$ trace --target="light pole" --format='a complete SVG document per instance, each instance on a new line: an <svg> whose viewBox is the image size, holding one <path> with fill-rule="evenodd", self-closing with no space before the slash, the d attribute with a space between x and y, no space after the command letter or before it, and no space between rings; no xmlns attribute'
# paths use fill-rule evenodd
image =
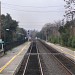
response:
<svg viewBox="0 0 75 75"><path fill-rule="evenodd" d="M9 31L9 29L5 29L4 32L4 55L6 51L6 31Z"/></svg>
<svg viewBox="0 0 75 75"><path fill-rule="evenodd" d="M46 41L48 41L48 28L46 31Z"/></svg>
<svg viewBox="0 0 75 75"><path fill-rule="evenodd" d="M4 42L6 42L6 31L9 31L9 29L5 29L4 32Z"/></svg>
<svg viewBox="0 0 75 75"><path fill-rule="evenodd" d="M3 43L1 35L2 30L1 21L1 0L0 3L0 42L2 49L3 52Z"/></svg>

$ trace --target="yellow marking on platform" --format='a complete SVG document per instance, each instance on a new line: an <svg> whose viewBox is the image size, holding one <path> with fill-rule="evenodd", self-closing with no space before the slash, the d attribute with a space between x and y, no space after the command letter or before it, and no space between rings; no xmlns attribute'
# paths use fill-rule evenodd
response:
<svg viewBox="0 0 75 75"><path fill-rule="evenodd" d="M12 59L5 64L1 69L0 67L0 74L12 61L16 58L16 54Z"/></svg>
<svg viewBox="0 0 75 75"><path fill-rule="evenodd" d="M66 54L67 54L75 58L75 55L70 54L70 53L65 51L62 49L58 47L55 47L59 49Z"/></svg>
<svg viewBox="0 0 75 75"><path fill-rule="evenodd" d="M67 54L75 58L75 55L70 54L70 53L65 51L62 49L60 50Z"/></svg>
<svg viewBox="0 0 75 75"><path fill-rule="evenodd" d="M19 53L11 58L4 66L0 68L0 73L12 62L16 57L22 53L26 46L24 46Z"/></svg>

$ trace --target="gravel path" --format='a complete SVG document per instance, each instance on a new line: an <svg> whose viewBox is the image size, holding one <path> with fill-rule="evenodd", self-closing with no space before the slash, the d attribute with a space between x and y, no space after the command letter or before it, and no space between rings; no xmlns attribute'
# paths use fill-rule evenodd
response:
<svg viewBox="0 0 75 75"><path fill-rule="evenodd" d="M61 65L52 55L46 54L42 54L41 56L40 54L42 65L43 67L44 65L43 69L44 75L70 75L68 73ZM40 44L37 40L37 45L40 53L47 53L47 51L45 47L41 46L43 44Z"/></svg>

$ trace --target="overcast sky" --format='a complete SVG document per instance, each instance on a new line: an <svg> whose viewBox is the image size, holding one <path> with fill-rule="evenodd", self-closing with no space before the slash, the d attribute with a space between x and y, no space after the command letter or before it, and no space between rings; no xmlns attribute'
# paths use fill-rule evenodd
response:
<svg viewBox="0 0 75 75"><path fill-rule="evenodd" d="M55 21L62 20L63 19L64 11L64 3L65 5L64 0L1 0L1 6L2 4L1 10L2 8L1 13L4 14L9 13L12 17L14 19L18 21L19 22L19 26L25 29L30 30L28 29L34 30L32 29L40 30L41 30L41 29L45 24L51 22L49 23L53 23Z"/></svg>

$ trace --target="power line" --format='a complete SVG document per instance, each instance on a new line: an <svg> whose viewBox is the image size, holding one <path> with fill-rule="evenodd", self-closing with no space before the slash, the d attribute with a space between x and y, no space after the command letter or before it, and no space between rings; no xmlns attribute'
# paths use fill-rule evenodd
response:
<svg viewBox="0 0 75 75"><path fill-rule="evenodd" d="M63 11L27 11L23 10L13 9L5 7L1 7L4 8L17 11L29 12L33 12L42 13L54 12L65 12Z"/></svg>
<svg viewBox="0 0 75 75"><path fill-rule="evenodd" d="M1 3L3 4L15 6L22 7L26 7L37 8L44 8L55 7L63 7L65 5L53 6L42 6L44 7L38 6L24 6L12 4L5 3Z"/></svg>
<svg viewBox="0 0 75 75"><path fill-rule="evenodd" d="M21 22L24 23L46 23L44 22Z"/></svg>

